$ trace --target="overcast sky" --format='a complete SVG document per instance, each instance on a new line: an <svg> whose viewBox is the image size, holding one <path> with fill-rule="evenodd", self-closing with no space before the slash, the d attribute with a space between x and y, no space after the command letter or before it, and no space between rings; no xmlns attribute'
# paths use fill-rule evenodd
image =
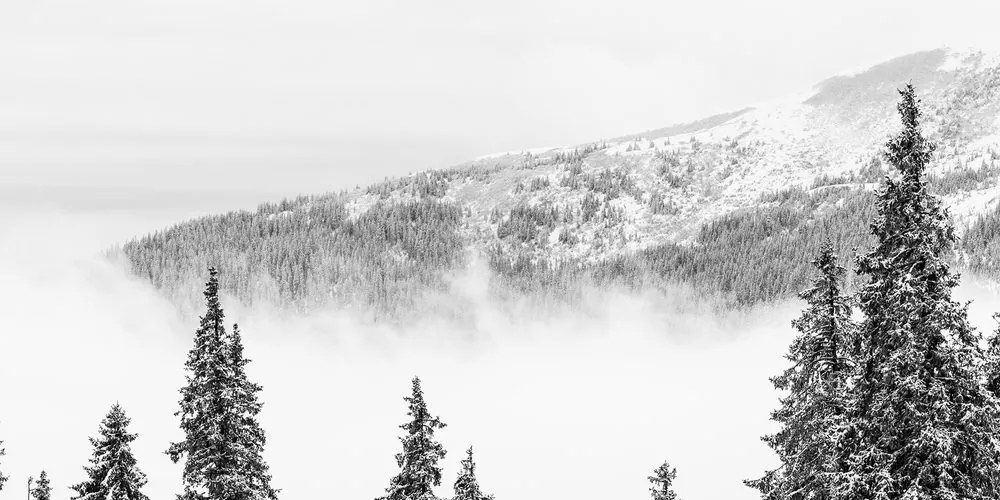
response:
<svg viewBox="0 0 1000 500"><path fill-rule="evenodd" d="M491 152L578 143L683 122L806 89L826 77L920 50L944 46L998 46L996 2L951 2L945 10L939 2L665 1L477 1L183 0L3 0L0 7L0 194L10 201L49 186L96 188L102 196L143 193L146 199L169 198L174 191L224 191L250 199L338 189L412 171L448 165Z"/></svg>

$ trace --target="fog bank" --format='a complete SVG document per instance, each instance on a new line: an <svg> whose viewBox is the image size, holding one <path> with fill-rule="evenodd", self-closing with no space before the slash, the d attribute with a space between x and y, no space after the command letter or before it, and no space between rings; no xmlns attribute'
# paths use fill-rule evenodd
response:
<svg viewBox="0 0 1000 500"><path fill-rule="evenodd" d="M335 498L368 499L381 495L394 472L410 377L421 376L430 410L449 425L438 434L448 453L440 495L449 496L464 448L475 445L480 483L500 500L648 498L646 475L666 459L678 468L677 490L683 498L737 500L757 497L740 482L773 465L774 457L758 437L773 428L767 417L778 399L767 378L784 368L783 354L793 334L789 324L801 306L791 303L748 314L727 316L680 314L652 297L609 295L585 317L563 313L548 318L516 321L491 309L486 301L474 301L476 322L464 327L432 322L396 327L363 323L335 311L298 318L245 309L228 298L223 301L229 322L239 322L250 359L249 375L264 386L262 424L269 437L265 455L283 499ZM119 401L133 420L136 456L150 480L146 494L164 500L181 490L180 469L163 454L170 441L181 437L174 411L184 379L183 363L199 319L183 316L145 283L128 276L97 256L110 244L147 229L149 221L112 213L81 215L9 212L0 236L0 434L9 455L0 462L11 478L0 497L21 496L27 476L46 468L52 478L56 499L70 497L67 486L82 479L91 448L87 441L112 403ZM962 298L975 298L971 313L977 325L993 329L989 315L999 308L996 293L981 285L962 288ZM474 273L462 279L474 299L480 277Z"/></svg>

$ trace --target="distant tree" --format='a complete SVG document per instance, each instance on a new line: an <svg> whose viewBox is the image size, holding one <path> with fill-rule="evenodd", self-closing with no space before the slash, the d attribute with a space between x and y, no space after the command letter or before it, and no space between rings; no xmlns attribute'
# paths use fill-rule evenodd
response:
<svg viewBox="0 0 1000 500"><path fill-rule="evenodd" d="M487 495L482 492L475 474L475 464L473 460L473 450L470 446L467 451L467 457L461 463L462 468L454 485L454 495L453 500L492 500L494 495Z"/></svg>
<svg viewBox="0 0 1000 500"><path fill-rule="evenodd" d="M49 479L45 470L43 470L33 488L31 489L30 494L35 500L51 500L51 491L52 491Z"/></svg>
<svg viewBox="0 0 1000 500"><path fill-rule="evenodd" d="M148 483L145 474L138 468L136 459L131 450L131 444L138 435L127 432L130 420L116 402L100 424L98 438L90 438L94 450L90 466L84 467L89 479L71 487L77 494L73 500L148 500L147 496L140 491Z"/></svg>
<svg viewBox="0 0 1000 500"><path fill-rule="evenodd" d="M8 476L3 475L2 471L0 471L0 491L2 491L4 484L9 478ZM6 456L5 455L5 450L3 447L3 441L0 441L0 457Z"/></svg>
<svg viewBox="0 0 1000 500"><path fill-rule="evenodd" d="M404 449L395 456L400 472L390 480L390 484L381 500L433 500L437 498L432 488L440 485L442 473L438 463L445 456L446 452L441 444L434 440L434 431L447 426L437 417L431 416L426 405L419 378L414 377L412 381L412 395L403 399L409 403L408 414L412 419L399 427L406 432L400 439Z"/></svg>
<svg viewBox="0 0 1000 500"><path fill-rule="evenodd" d="M676 468L671 467L668 462L665 462L653 471L653 475L648 477L648 479L652 485L650 489L652 500L677 500L677 495L673 490L673 482L676 478L677 474Z"/></svg>
<svg viewBox="0 0 1000 500"><path fill-rule="evenodd" d="M812 286L799 294L808 306L792 324L799 334L792 342L786 357L791 364L780 376L771 379L776 389L787 392L779 408L772 413L772 419L781 424L781 430L763 438L777 453L781 462L780 469L766 473L763 478L746 482L750 486L759 490L765 499L824 500L832 498L832 485L839 466L834 451L844 426L846 385L850 368L845 357L846 342L853 332L850 299L842 290L846 269L839 265L832 244L826 242L821 247L818 256L811 262L818 272Z"/></svg>
<svg viewBox="0 0 1000 500"><path fill-rule="evenodd" d="M876 241L874 247L858 261L859 272L868 279L859 293L859 307L865 316L852 347L859 374L854 378L847 430L837 449L845 472L839 479L837 491L841 499L947 499L980 500L999 498L1000 455L996 442L999 431L996 401L982 382L983 354L979 346L980 337L968 323L966 306L952 300L951 291L959 282L944 258L955 243L954 229L939 200L928 192L925 172L934 148L919 130L919 103L911 84L902 89L898 107L903 129L885 145L884 159L897 170L899 176L887 177L876 195L877 216L871 228Z"/></svg>
<svg viewBox="0 0 1000 500"><path fill-rule="evenodd" d="M179 497L184 500L275 500L278 492L269 485L271 477L261 455L265 440L264 433L256 419L262 407L256 395L261 388L247 379L244 368L248 362L243 356L243 348L238 328L235 324L232 335L227 334L224 325L224 314L219 301L218 272L212 267L205 292L207 310L195 335L195 343L186 361L187 385L181 389L180 409L175 415L181 416L181 426L186 439L171 445L167 453L175 463L185 457L183 475L184 493Z"/></svg>

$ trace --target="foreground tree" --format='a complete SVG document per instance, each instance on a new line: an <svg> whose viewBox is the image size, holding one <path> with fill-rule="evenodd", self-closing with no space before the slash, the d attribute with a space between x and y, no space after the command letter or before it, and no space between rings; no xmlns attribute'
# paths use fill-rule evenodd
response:
<svg viewBox="0 0 1000 500"><path fill-rule="evenodd" d="M799 333L792 343L786 356L791 365L779 376L771 379L776 389L788 392L771 418L782 425L780 431L763 438L777 453L781 462L780 468L766 473L763 478L746 482L750 486L758 489L765 499L801 499L822 500L831 499L838 466L834 451L844 426L845 408L845 391L850 367L845 357L846 339L850 338L854 329L849 298L843 292L843 281L846 271L838 262L832 243L823 243L818 256L811 262L818 272L811 286L798 295L808 304L801 316L793 321L793 326Z"/></svg>
<svg viewBox="0 0 1000 500"><path fill-rule="evenodd" d="M84 468L88 476L87 480L71 487L77 494L74 500L148 500L147 496L140 491L148 483L145 474L138 468L136 460L131 450L131 444L138 435L127 432L130 420L118 404L115 404L100 424L99 437L89 439L95 451L90 461L91 465Z"/></svg>
<svg viewBox="0 0 1000 500"><path fill-rule="evenodd" d="M676 500L677 496L673 489L673 482L676 478L677 473L676 468L672 468L668 462L665 462L654 471L653 475L648 477L648 479L652 485L650 489L652 500Z"/></svg>
<svg viewBox="0 0 1000 500"><path fill-rule="evenodd" d="M174 462L185 459L183 475L184 491L180 498L186 500L275 500L278 492L270 486L271 477L262 456L266 437L256 418L262 407L256 396L261 387L250 382L245 373L246 360L238 327L234 325L232 334L227 334L223 321L224 315L218 296L218 272L212 267L205 292L207 310L195 335L195 342L186 362L187 384L181 391L180 409L175 415L181 416L181 427L185 434L185 440L171 445L167 452Z"/></svg>
<svg viewBox="0 0 1000 500"><path fill-rule="evenodd" d="M447 454L442 445L434 440L435 430L447 426L437 417L431 416L425 402L419 378L414 377L412 381L412 395L403 399L409 403L410 421L400 426L406 432L400 439L404 448L396 457L400 472L390 480L390 484L381 500L432 500L437 498L433 492L433 487L440 485L442 473L437 463Z"/></svg>
<svg viewBox="0 0 1000 500"><path fill-rule="evenodd" d="M461 463L462 468L454 485L454 495L453 500L492 500L494 495L487 495L482 492L475 474L475 464L473 458L473 450L471 446L467 451L467 457Z"/></svg>
<svg viewBox="0 0 1000 500"><path fill-rule="evenodd" d="M35 486L35 487L30 490L30 496L36 500L51 500L51 486L46 471L42 470Z"/></svg>
<svg viewBox="0 0 1000 500"><path fill-rule="evenodd" d="M996 439L998 431L995 400L981 382L979 369L983 361L978 335L968 324L966 307L952 300L951 291L959 282L943 258L955 241L953 226L938 199L929 193L924 174L934 148L921 134L918 125L920 113L912 84L905 86L898 107L903 126L901 132L887 143L884 156L900 175L887 179L877 194L877 217L871 228L876 241L873 249L858 261L859 272L869 279L859 293L859 306L866 316L859 329L853 355L860 371L855 380L848 428L839 451L844 474L839 477L837 492L843 499L997 499L997 474L1000 469Z"/></svg>
<svg viewBox="0 0 1000 500"><path fill-rule="evenodd" d="M996 331L989 337L988 341L987 360L984 368L985 382L987 388L995 398L1000 398L1000 325L999 323ZM1000 313L996 313L993 318L1000 323Z"/></svg>

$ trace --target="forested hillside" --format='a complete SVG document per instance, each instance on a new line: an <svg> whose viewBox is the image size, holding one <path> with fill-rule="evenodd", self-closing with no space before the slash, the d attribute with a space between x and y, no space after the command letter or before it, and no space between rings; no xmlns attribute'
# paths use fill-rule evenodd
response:
<svg viewBox="0 0 1000 500"><path fill-rule="evenodd" d="M476 260L487 262L492 273L489 291L501 301L531 296L534 304L573 304L591 286L644 290L680 285L725 306L746 306L790 296L807 284L810 257L827 237L841 256L868 246L875 186L889 173L882 165L881 144L893 132L896 89L912 80L926 109L922 130L938 146L929 169L930 189L948 205L961 239L952 259L972 272L997 277L1000 227L1000 57L986 53L937 50L901 57L857 74L831 78L805 94L690 123L578 146L488 156L451 168L423 172L347 192L305 197L262 206L253 212L236 212L189 221L124 244L118 254L133 271L181 301L210 264L220 268L224 289L246 302L265 302L307 310L330 304L394 316L418 309L459 313L451 278Z"/></svg>
<svg viewBox="0 0 1000 500"><path fill-rule="evenodd" d="M255 212L235 212L195 220L126 244L122 249L136 273L147 277L157 286L183 300L189 299L180 285L199 280L200 270L216 264L223 269L222 287L249 303L261 301L307 309L330 302L375 307L380 311L414 308L418 298L430 290L443 290L445 286L441 271L462 262L463 242L459 234L463 214L455 205L426 200L397 203L378 203L356 217L349 217L341 196L329 195L263 205Z"/></svg>

